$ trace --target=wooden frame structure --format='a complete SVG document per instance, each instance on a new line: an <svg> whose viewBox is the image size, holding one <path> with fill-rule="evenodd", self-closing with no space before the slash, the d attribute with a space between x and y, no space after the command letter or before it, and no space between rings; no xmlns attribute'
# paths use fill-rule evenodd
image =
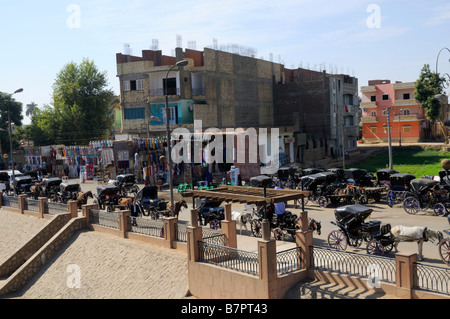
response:
<svg viewBox="0 0 450 319"><path fill-rule="evenodd" d="M281 202L285 202L293 200L298 200L308 196L312 192L297 190L279 189L255 187L231 186L220 186L219 188L204 190L188 190L182 193L182 197L189 197L214 200L214 201L231 202L235 202L259 205L266 205Z"/></svg>

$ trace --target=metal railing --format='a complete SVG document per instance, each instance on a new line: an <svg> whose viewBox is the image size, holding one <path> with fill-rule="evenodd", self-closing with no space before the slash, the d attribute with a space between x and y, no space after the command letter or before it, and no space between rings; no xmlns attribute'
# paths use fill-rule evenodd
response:
<svg viewBox="0 0 450 319"><path fill-rule="evenodd" d="M117 213L111 213L98 210L90 210L89 215L90 222L91 224L95 224L106 227L117 229L119 229L119 214Z"/></svg>
<svg viewBox="0 0 450 319"><path fill-rule="evenodd" d="M131 225L131 231L137 233L154 237L164 237L164 220L154 220L146 218L142 218L129 216L129 220L128 221Z"/></svg>
<svg viewBox="0 0 450 319"><path fill-rule="evenodd" d="M204 242L222 246L227 246L227 239L225 235L226 234L218 234L210 236L201 238Z"/></svg>
<svg viewBox="0 0 450 319"><path fill-rule="evenodd" d="M69 212L68 211L68 205L63 203L50 202L46 201L45 204L45 213L53 215L65 213Z"/></svg>
<svg viewBox="0 0 450 319"><path fill-rule="evenodd" d="M19 207L18 201L18 197L4 195L3 197L3 201L2 205L4 206L8 206L9 207L18 209Z"/></svg>
<svg viewBox="0 0 450 319"><path fill-rule="evenodd" d="M277 274L281 275L285 274L301 269L302 265L302 253L300 247L296 247L294 248L279 252L276 254Z"/></svg>
<svg viewBox="0 0 450 319"><path fill-rule="evenodd" d="M185 225L179 224L175 224L176 240L182 242L187 242L187 229Z"/></svg>
<svg viewBox="0 0 450 319"><path fill-rule="evenodd" d="M201 262L210 263L222 267L257 276L259 273L259 269L258 254L253 252L249 252L207 242L200 241L198 242L199 248L199 261Z"/></svg>
<svg viewBox="0 0 450 319"><path fill-rule="evenodd" d="M420 263L413 264L417 267L417 288L423 290L450 295L450 268L431 265Z"/></svg>
<svg viewBox="0 0 450 319"><path fill-rule="evenodd" d="M24 204L25 202L24 209L27 210L35 212L39 212L39 201L31 198L26 198Z"/></svg>
<svg viewBox="0 0 450 319"><path fill-rule="evenodd" d="M315 269L336 272L340 274L350 275L360 277L369 277L390 283L395 283L396 279L396 264L394 258L390 258L344 251L321 247L313 246L311 257Z"/></svg>

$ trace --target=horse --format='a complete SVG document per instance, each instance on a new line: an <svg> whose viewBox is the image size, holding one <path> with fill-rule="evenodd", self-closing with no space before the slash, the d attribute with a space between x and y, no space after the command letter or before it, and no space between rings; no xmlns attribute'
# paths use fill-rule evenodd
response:
<svg viewBox="0 0 450 319"><path fill-rule="evenodd" d="M236 221L236 224L239 224L240 228L240 230L239 234L241 234L242 228L244 225L245 230L248 230L247 225L248 221L249 223L251 218L251 213L247 212L241 212L233 211L231 215L231 217L232 221Z"/></svg>
<svg viewBox="0 0 450 319"><path fill-rule="evenodd" d="M308 230L312 231L316 231L319 236L321 233L321 222L311 218L309 218ZM301 231L301 220L302 219L298 218L294 221L295 227L296 229L300 229Z"/></svg>
<svg viewBox="0 0 450 319"><path fill-rule="evenodd" d="M30 187L30 190L31 194L30 194L34 199L38 199L39 195L40 196L42 189L41 184L42 186L42 182L36 182L35 184Z"/></svg>
<svg viewBox="0 0 450 319"><path fill-rule="evenodd" d="M88 191L84 193L82 192L77 193L77 195L76 199L78 208L81 209L82 205L88 204L87 203L88 197L93 198L93 196L92 191Z"/></svg>
<svg viewBox="0 0 450 319"><path fill-rule="evenodd" d="M174 206L175 206L173 210L170 202L168 206L172 213L172 217L174 217L178 218L180 212L183 207L187 209L188 207L187 203L185 200L181 200L177 202L176 202Z"/></svg>
<svg viewBox="0 0 450 319"><path fill-rule="evenodd" d="M417 226L411 227L398 225L393 227L390 232L394 239L394 247L396 252L398 251L397 246L401 241L412 242L417 242L418 246L418 260L422 261L424 258L422 253L423 251L423 243L427 241L433 242L436 240L438 244L443 238L442 232L424 227Z"/></svg>

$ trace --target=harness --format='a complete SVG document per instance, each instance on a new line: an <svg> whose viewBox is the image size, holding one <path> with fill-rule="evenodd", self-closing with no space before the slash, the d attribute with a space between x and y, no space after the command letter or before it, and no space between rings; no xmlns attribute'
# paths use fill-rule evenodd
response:
<svg viewBox="0 0 450 319"><path fill-rule="evenodd" d="M428 232L427 227L425 227L423 233L423 235L422 235L425 242L429 241L428 234Z"/></svg>

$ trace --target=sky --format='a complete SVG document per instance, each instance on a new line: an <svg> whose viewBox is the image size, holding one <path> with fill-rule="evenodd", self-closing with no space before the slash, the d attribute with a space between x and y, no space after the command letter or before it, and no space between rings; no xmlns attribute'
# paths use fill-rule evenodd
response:
<svg viewBox="0 0 450 319"><path fill-rule="evenodd" d="M24 92L13 95L16 100L23 103L24 112L28 103L35 102L41 109L44 104L51 105L52 89L56 76L67 63L74 62L78 64L86 57L93 61L100 71L107 73L109 87L119 96L119 82L116 76L116 53L124 53L125 44L129 44L133 55L142 56L142 50L152 49L153 40L158 40L158 47L164 55L172 55L180 39L182 48L186 49L194 43L197 50L212 46L216 42L219 47L234 44L256 51L255 57L282 63L288 68L326 69L327 73L344 73L358 78L359 86L368 85L368 81L374 79L408 82L417 80L424 64L429 64L434 72L439 51L444 48L450 48L450 0L444 0L342 0L282 0L278 1L254 0L185 0L181 1L141 0L100 0L96 1L76 0L7 1L1 0L1 9L0 92L12 93L22 87ZM450 74L450 52L444 49L438 59L438 72ZM24 123L31 122L24 114Z"/></svg>

